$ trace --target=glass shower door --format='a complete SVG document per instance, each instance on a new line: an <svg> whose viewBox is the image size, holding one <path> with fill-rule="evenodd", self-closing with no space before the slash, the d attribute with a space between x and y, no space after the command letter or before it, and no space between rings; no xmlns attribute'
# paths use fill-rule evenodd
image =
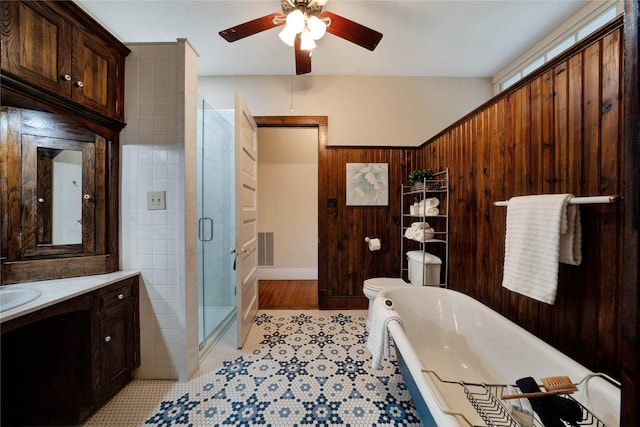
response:
<svg viewBox="0 0 640 427"><path fill-rule="evenodd" d="M215 340L235 316L235 273L233 269L234 254L230 254L230 249L235 247L234 176L234 140L233 125L207 104L203 98L199 96L198 115L198 241L198 271L199 289L200 349L204 348L207 342Z"/></svg>

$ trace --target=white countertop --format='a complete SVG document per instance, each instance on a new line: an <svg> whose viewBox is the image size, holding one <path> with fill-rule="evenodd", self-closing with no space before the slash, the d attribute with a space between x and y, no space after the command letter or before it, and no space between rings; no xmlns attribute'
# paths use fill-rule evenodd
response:
<svg viewBox="0 0 640 427"><path fill-rule="evenodd" d="M31 313L55 304L92 291L124 279L138 275L139 271L118 271L112 273L61 279L22 283L2 286L1 288L15 287L38 290L41 294L39 297L27 303L5 311L0 312L0 323Z"/></svg>

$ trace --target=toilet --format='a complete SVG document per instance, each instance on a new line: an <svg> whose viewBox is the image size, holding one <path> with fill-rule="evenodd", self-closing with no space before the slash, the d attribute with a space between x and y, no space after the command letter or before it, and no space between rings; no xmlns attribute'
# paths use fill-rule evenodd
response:
<svg viewBox="0 0 640 427"><path fill-rule="evenodd" d="M363 293L369 299L367 326L370 325L372 315L373 303L378 293L383 290L403 286L423 286L423 275L425 286L439 286L440 282L440 272L442 261L436 255L421 251L411 251L406 253L408 261L408 275L410 283L405 282L402 278L379 277L366 279L363 286Z"/></svg>

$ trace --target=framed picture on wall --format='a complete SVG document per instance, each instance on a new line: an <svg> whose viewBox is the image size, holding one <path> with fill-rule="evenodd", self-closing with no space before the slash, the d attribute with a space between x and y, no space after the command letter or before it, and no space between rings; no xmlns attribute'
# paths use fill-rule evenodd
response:
<svg viewBox="0 0 640 427"><path fill-rule="evenodd" d="M388 163L346 163L346 206L388 206L389 200Z"/></svg>

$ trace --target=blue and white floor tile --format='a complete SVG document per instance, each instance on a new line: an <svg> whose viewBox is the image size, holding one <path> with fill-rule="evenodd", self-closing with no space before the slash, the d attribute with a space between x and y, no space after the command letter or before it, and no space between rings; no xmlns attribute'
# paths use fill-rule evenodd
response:
<svg viewBox="0 0 640 427"><path fill-rule="evenodd" d="M227 333L203 361L199 370L189 382L135 380L84 424L88 427L113 425L122 426L254 426L421 426L395 360L385 360L380 370L371 369L371 356L366 347L366 310L338 311L304 311L260 310L243 349L235 350L234 334Z"/></svg>

